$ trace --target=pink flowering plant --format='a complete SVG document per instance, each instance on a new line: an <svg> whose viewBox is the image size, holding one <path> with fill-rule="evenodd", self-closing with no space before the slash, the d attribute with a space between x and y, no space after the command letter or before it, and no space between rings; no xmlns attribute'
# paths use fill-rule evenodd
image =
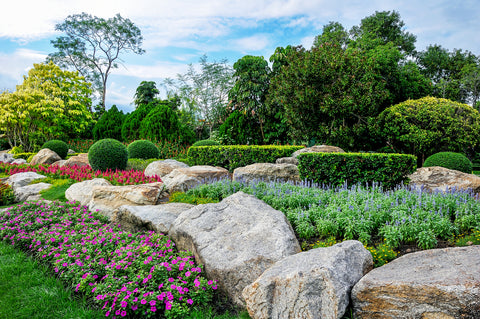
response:
<svg viewBox="0 0 480 319"><path fill-rule="evenodd" d="M28 202L6 209L0 216L0 239L29 252L53 269L57 276L78 293L83 293L99 307L105 311L106 317L118 318L125 317L150 317L183 318L193 306L203 305L211 301L217 283L203 278L201 267L195 265L193 257L189 253L176 250L172 241L165 235L152 232L134 233L123 231L118 227L106 224L108 219L98 214L90 212L86 207L71 202L63 203Z"/></svg>
<svg viewBox="0 0 480 319"><path fill-rule="evenodd" d="M11 175L22 172L36 172L45 176L60 179L71 179L79 182L96 178L103 178L109 181L114 185L129 185L142 184L156 182L161 182L161 178L155 175L156 176L147 177L142 171L134 170L124 171L126 170L119 170L95 171L89 166L85 166L79 167L75 165L59 167L58 165L45 165L43 164L31 166L27 164L18 165L5 163L0 163L0 171L4 171L6 174Z"/></svg>

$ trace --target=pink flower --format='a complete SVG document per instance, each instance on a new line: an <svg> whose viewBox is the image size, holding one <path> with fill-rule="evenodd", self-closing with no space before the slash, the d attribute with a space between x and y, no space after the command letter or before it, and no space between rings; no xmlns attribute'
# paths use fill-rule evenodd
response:
<svg viewBox="0 0 480 319"><path fill-rule="evenodd" d="M172 307L172 305L168 302L166 302L166 308L165 306L166 310L170 310Z"/></svg>
<svg viewBox="0 0 480 319"><path fill-rule="evenodd" d="M193 300L192 299L188 299L186 302L191 305L193 304Z"/></svg>
<svg viewBox="0 0 480 319"><path fill-rule="evenodd" d="M141 302L141 304L145 304L148 302L144 299L142 299Z"/></svg>

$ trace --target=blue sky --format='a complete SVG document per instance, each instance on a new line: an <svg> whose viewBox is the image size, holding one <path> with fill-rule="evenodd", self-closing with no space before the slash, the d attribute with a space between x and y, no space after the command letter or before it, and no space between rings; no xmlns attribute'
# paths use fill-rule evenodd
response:
<svg viewBox="0 0 480 319"><path fill-rule="evenodd" d="M185 73L189 63L197 63L200 57L206 53L210 61L226 59L232 64L244 55L261 55L268 59L277 46L300 45L310 48L315 36L321 33L322 27L330 21L338 21L348 29L359 24L361 19L378 11L399 11L407 31L417 36L416 50L424 50L429 44L438 44L448 49L461 48L480 56L480 0L380 0L372 1L350 0L242 0L238 1L228 0L75 0L17 0L2 4L0 15L0 89L14 90L34 63L43 62L48 54L55 51L49 42L61 34L54 31L55 23L61 23L68 15L84 12L107 19L118 13L134 22L141 30L144 38L143 47L146 51L145 55L123 54L124 64L110 74L106 100L107 108L115 104L128 113L133 110L133 95L140 82L145 80L157 82L158 87L164 77L175 78L178 73Z"/></svg>

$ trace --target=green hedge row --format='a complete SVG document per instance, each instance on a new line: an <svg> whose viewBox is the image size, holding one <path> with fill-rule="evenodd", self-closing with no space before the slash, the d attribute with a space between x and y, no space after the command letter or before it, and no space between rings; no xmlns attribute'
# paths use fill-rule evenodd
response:
<svg viewBox="0 0 480 319"><path fill-rule="evenodd" d="M193 146L188 149L188 160L191 165L207 165L224 167L231 172L236 168L245 166L256 163L274 163L277 158L288 157L294 152L300 149L304 148L304 146L290 146L264 145L260 146L256 145L229 145L225 146Z"/></svg>
<svg viewBox="0 0 480 319"><path fill-rule="evenodd" d="M379 182L385 187L390 188L402 182L408 182L406 176L414 172L416 168L416 159L415 155L401 154L367 153L303 153L298 156L300 176L302 180L309 180L320 184L341 185L346 182L349 185L360 183L364 184L367 183Z"/></svg>

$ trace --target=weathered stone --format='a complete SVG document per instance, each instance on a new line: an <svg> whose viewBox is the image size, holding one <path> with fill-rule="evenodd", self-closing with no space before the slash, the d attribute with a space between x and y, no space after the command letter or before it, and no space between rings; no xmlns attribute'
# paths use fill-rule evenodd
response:
<svg viewBox="0 0 480 319"><path fill-rule="evenodd" d="M373 260L369 251L364 248L363 244L358 241L349 240L327 248L319 248L287 257L279 261L269 268L254 282L243 290L243 294L250 316L255 319L292 318L342 318L349 303L351 289L365 274L373 268Z"/></svg>
<svg viewBox="0 0 480 319"><path fill-rule="evenodd" d="M17 173L12 175L6 180L6 184L10 185L14 191L18 188L25 186L31 183L32 181L40 179L46 178L46 176L33 172L23 172L21 173Z"/></svg>
<svg viewBox="0 0 480 319"><path fill-rule="evenodd" d="M289 164L298 165L299 163L297 158L293 157L284 157L276 159L276 164Z"/></svg>
<svg viewBox="0 0 480 319"><path fill-rule="evenodd" d="M202 165L200 166L193 166L191 167L174 169L173 171L166 175L162 177L162 181L164 182L166 187L171 193L176 192L185 192L190 189L200 184L205 182L223 179L230 178L230 174L225 168L217 167Z"/></svg>
<svg viewBox="0 0 480 319"><path fill-rule="evenodd" d="M160 161L156 161L149 164L146 168L144 172L145 176L152 177L150 176L158 175L156 176L162 177L168 174L174 170L174 169L181 168L186 168L190 167L186 164L172 159L165 159L167 160Z"/></svg>
<svg viewBox="0 0 480 319"><path fill-rule="evenodd" d="M480 193L480 177L472 174L469 174L458 171L436 166L432 167L423 167L418 169L412 174L408 176L411 185L416 185L417 188L423 188L430 191L440 191L444 192L448 189L456 188L457 189L472 189L473 192Z"/></svg>
<svg viewBox="0 0 480 319"><path fill-rule="evenodd" d="M162 182L158 182L146 184L122 186L93 186L92 191L92 198L88 205L90 210L98 210L104 215L111 218L114 211L121 206L126 205L155 205L166 199L168 195Z"/></svg>
<svg viewBox="0 0 480 319"><path fill-rule="evenodd" d="M57 161L51 164L53 166L57 166L62 167L66 161L67 160L61 160Z"/></svg>
<svg viewBox="0 0 480 319"><path fill-rule="evenodd" d="M7 163L11 163L15 160L13 156L13 154L5 153L0 153L0 162Z"/></svg>
<svg viewBox="0 0 480 319"><path fill-rule="evenodd" d="M199 205L179 215L170 229L169 235L176 244L178 249L191 251L198 262L204 265L205 273L208 278L217 280L218 287L232 299L235 304L245 306L244 300L241 294L243 289L259 277L265 270L276 262L287 256L300 252L300 247L291 226L283 213L274 209L255 197L239 192L226 198L221 203Z"/></svg>
<svg viewBox="0 0 480 319"><path fill-rule="evenodd" d="M337 152L344 153L345 151L339 147L326 145L317 145L310 147L301 149L296 151L291 156L296 158L299 154L304 153L316 153L320 152L325 153Z"/></svg>
<svg viewBox="0 0 480 319"><path fill-rule="evenodd" d="M74 150L70 149L69 148L67 154L75 154L76 152Z"/></svg>
<svg viewBox="0 0 480 319"><path fill-rule="evenodd" d="M83 206L87 206L92 198L92 190L94 186L111 186L110 182L102 178L94 178L94 179L76 183L70 186L65 192L65 197L70 201L75 201L79 202Z"/></svg>
<svg viewBox="0 0 480 319"><path fill-rule="evenodd" d="M288 164L257 163L243 167L240 167L234 170L233 175L233 181L242 181L248 183L255 180L260 180L266 182L276 181L281 182L296 182L300 181L300 177L298 168L296 165Z"/></svg>
<svg viewBox="0 0 480 319"><path fill-rule="evenodd" d="M480 314L480 246L461 247L427 250L404 255L381 267L374 269L361 279L354 287L352 291L352 299L356 318L431 318L435 314L434 318L479 318Z"/></svg>
<svg viewBox="0 0 480 319"><path fill-rule="evenodd" d="M52 164L57 161L61 160L60 156L55 152L49 149L41 149L32 159L30 163L31 165L46 164Z"/></svg>
<svg viewBox="0 0 480 319"><path fill-rule="evenodd" d="M26 164L27 162L26 160L22 158L18 158L11 162L11 164L16 164L18 165L22 164Z"/></svg>
<svg viewBox="0 0 480 319"><path fill-rule="evenodd" d="M51 184L45 183L41 182L43 183L40 183L18 187L14 190L14 194L16 199L16 201L21 202L28 200L35 200L39 199L39 195L40 191L47 189L51 187ZM31 198L29 198L33 196L35 197Z"/></svg>
<svg viewBox="0 0 480 319"><path fill-rule="evenodd" d="M127 205L119 207L112 215L112 222L116 224L120 224L125 230L133 232L144 230L150 230L161 233L168 234L170 227L177 217L183 212L194 207L194 205L183 203L167 203L169 204L137 206L131 206Z"/></svg>
<svg viewBox="0 0 480 319"><path fill-rule="evenodd" d="M69 166L71 167L76 166L78 167L89 166L88 155L88 153L81 153L79 154L71 157L62 164L61 166Z"/></svg>

